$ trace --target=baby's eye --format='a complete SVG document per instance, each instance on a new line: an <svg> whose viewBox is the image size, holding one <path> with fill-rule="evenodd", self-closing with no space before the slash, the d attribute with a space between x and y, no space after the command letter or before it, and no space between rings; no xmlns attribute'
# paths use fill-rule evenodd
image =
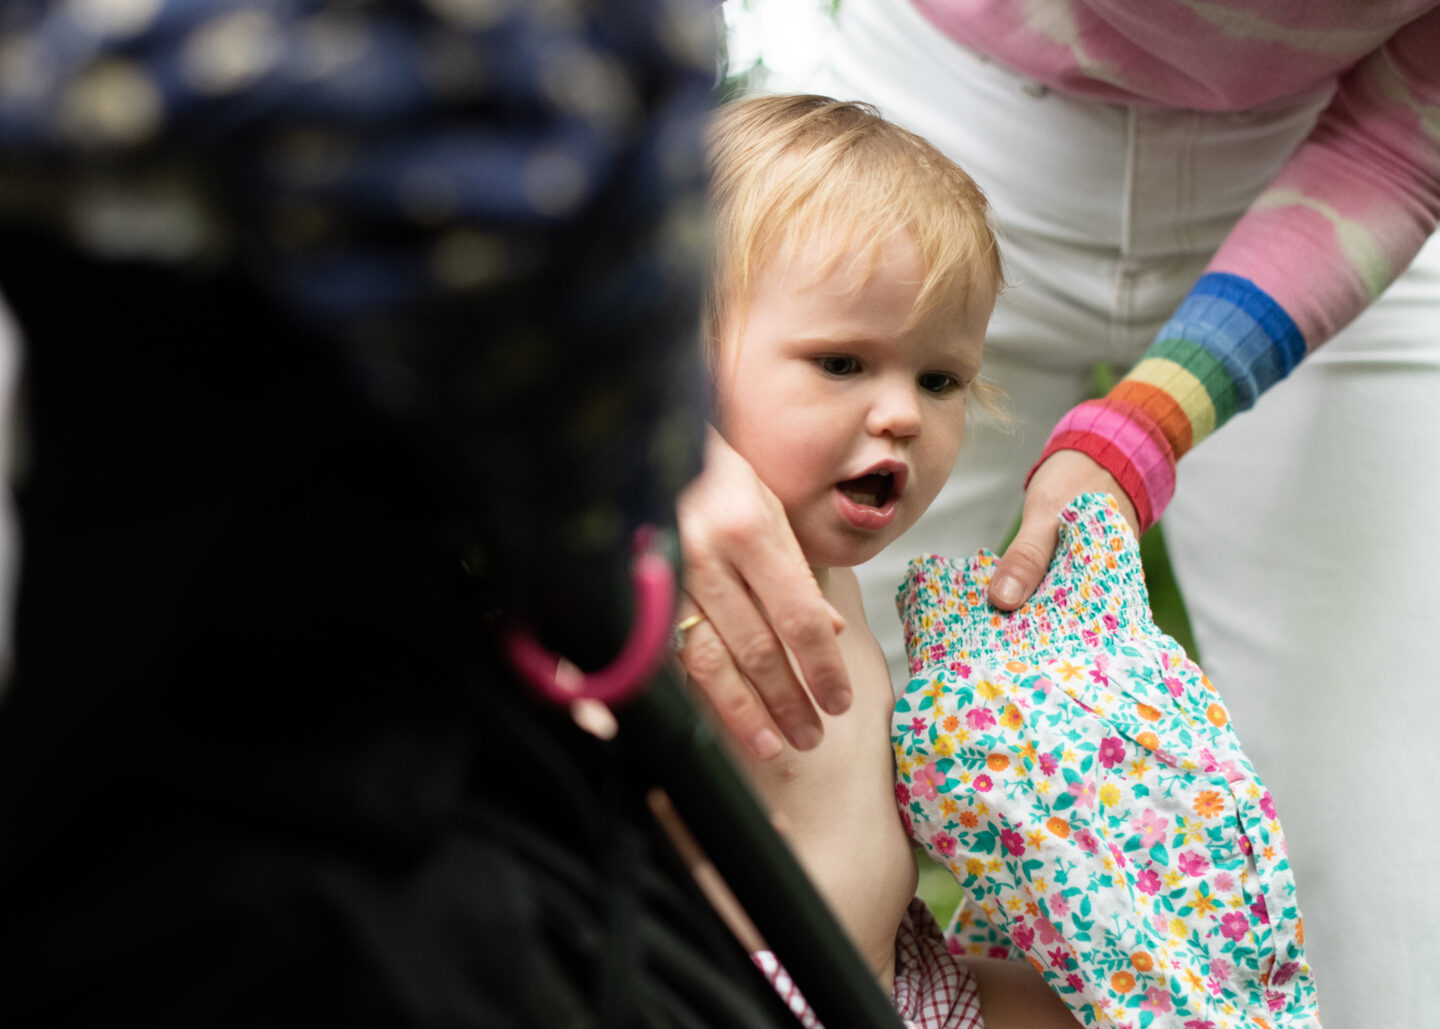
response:
<svg viewBox="0 0 1440 1029"><path fill-rule="evenodd" d="M827 374L839 377L852 375L860 371L860 364L856 358L845 356L824 356L817 359L817 365Z"/></svg>
<svg viewBox="0 0 1440 1029"><path fill-rule="evenodd" d="M936 372L928 372L920 374L917 381L920 388L929 392L938 394L948 392L961 386L960 380L946 373Z"/></svg>

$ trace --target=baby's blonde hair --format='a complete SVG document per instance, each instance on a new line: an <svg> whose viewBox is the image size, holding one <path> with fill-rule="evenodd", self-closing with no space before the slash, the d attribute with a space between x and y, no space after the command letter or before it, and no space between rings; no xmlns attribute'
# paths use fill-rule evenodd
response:
<svg viewBox="0 0 1440 1029"><path fill-rule="evenodd" d="M1005 281L999 249L988 219L988 201L969 175L924 139L882 118L872 106L814 95L767 95L734 101L717 110L709 135L714 256L705 306L705 354L713 371L725 321L742 317L756 277L786 243L827 247L829 255L817 263L817 277L857 248L873 258L881 243L897 231L908 232L918 248L925 277L912 319L976 289L999 291Z"/></svg>

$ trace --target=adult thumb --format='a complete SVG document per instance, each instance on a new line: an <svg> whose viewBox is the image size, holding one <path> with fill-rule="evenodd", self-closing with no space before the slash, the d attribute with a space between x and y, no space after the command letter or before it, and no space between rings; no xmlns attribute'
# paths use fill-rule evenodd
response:
<svg viewBox="0 0 1440 1029"><path fill-rule="evenodd" d="M1020 528L998 563L989 588L989 598L992 605L1006 611L1016 609L1032 596L1053 560L1058 540L1058 525L1053 516L1042 516L1027 510Z"/></svg>

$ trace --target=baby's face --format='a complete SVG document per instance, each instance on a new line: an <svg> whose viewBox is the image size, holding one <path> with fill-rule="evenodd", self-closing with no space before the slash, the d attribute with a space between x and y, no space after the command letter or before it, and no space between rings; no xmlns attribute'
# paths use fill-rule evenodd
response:
<svg viewBox="0 0 1440 1029"><path fill-rule="evenodd" d="M968 386L979 372L984 336L994 301L994 292L936 308L916 324L907 325L922 284L919 252L909 237L898 233L883 244L872 269L854 253L843 256L828 274L818 278L802 247L785 246L759 276L741 325L723 330L717 373L722 433L780 499L809 562L820 567L854 566L872 557L918 520L945 482L963 439Z"/></svg>

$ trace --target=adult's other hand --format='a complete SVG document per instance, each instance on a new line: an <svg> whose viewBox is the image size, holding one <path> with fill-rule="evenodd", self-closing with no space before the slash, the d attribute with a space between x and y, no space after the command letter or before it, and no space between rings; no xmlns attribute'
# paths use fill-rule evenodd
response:
<svg viewBox="0 0 1440 1029"><path fill-rule="evenodd" d="M708 437L704 470L679 497L677 510L685 569L685 593L679 616L692 615L691 603L706 617L687 631L679 654L689 676L705 694L723 723L759 759L774 757L783 749L779 733L799 750L811 749L819 743L824 732L816 706L830 714L841 714L850 706L852 691L837 639L844 620L824 598L793 535L781 504L743 459L712 428Z"/></svg>

